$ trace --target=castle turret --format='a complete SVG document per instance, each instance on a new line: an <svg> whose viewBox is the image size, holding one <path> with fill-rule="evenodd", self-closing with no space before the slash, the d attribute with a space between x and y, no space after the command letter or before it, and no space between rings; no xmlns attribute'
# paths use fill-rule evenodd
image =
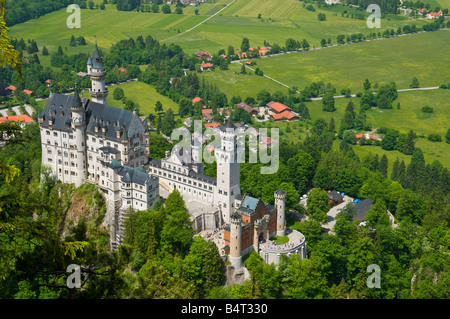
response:
<svg viewBox="0 0 450 319"><path fill-rule="evenodd" d="M80 186L87 177L85 150L86 147L85 142L86 120L84 104L79 95L77 87L75 83L75 89L73 101L71 107L72 116L71 125L73 132L73 142L69 143L70 157L70 161L71 179L76 187Z"/></svg>
<svg viewBox="0 0 450 319"><path fill-rule="evenodd" d="M229 258L231 265L235 267L236 270L242 267L242 255L241 257L242 250L242 233L241 216L236 212L230 216L230 251Z"/></svg>
<svg viewBox="0 0 450 319"><path fill-rule="evenodd" d="M90 94L93 102L101 103L106 105L108 90L105 85L106 69L105 71L101 56L98 49L97 43L95 40L95 46L92 58L92 60L90 56L87 63L88 74L91 80L91 85Z"/></svg>
<svg viewBox="0 0 450 319"><path fill-rule="evenodd" d="M277 236L285 236L285 205L286 192L285 192L280 188L279 190L275 191L274 195L275 199L275 205L277 212Z"/></svg>

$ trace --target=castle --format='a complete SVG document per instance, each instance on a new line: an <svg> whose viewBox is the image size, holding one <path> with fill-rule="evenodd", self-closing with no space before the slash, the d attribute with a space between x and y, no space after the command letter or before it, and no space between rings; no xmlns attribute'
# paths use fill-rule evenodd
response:
<svg viewBox="0 0 450 319"><path fill-rule="evenodd" d="M47 102L43 112L39 112L38 117L40 129L42 149L42 164L50 167L54 177L64 183L72 183L77 187L84 183L93 183L105 196L107 204L106 224L111 234L111 245L113 249L122 242L123 232L123 221L128 209L143 210L152 206L159 198L158 178L145 172L144 166L148 164L149 150L149 132L146 124L140 121L137 113L108 106L106 102L108 91L105 85L106 72L96 42L94 51L87 63L88 74L92 83L90 93L92 100L81 98L76 87L74 96L52 93Z"/></svg>
<svg viewBox="0 0 450 319"><path fill-rule="evenodd" d="M92 84L89 91L92 100L81 98L76 86L74 96L51 93L44 110L38 114L42 147L42 164L49 166L54 177L64 183L72 183L77 187L85 183L92 183L103 193L106 200L107 211L104 222L110 233L112 250L123 242L123 224L129 210L141 211L153 206L158 199L167 197L176 188L183 196L197 232L223 227L226 246L218 248L229 253L230 263L237 268L242 267L242 256L255 250L268 262L277 262L281 253L286 254L298 253L306 258L306 244L300 233L289 229L290 246L283 250L274 250L269 240L273 235L285 236L285 193L281 190L275 191L275 206L266 204L261 200L240 193L240 157L243 151L238 148L236 127L230 120L219 128L220 146L216 147L214 153L217 164L216 179L204 174L204 166L201 159L202 143L197 139L192 139L188 148L182 149L176 147L162 159L150 159L150 146L148 126L145 120L139 120L138 113L107 106L108 91L105 85L106 72L96 42L94 50L87 63L87 72ZM291 240L290 233L299 234Z"/></svg>

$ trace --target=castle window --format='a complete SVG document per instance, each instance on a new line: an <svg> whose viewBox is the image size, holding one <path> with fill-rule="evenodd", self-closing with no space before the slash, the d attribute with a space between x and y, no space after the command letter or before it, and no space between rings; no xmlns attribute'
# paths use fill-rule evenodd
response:
<svg viewBox="0 0 450 319"><path fill-rule="evenodd" d="M50 135L50 131L47 130L46 133L48 135Z"/></svg>

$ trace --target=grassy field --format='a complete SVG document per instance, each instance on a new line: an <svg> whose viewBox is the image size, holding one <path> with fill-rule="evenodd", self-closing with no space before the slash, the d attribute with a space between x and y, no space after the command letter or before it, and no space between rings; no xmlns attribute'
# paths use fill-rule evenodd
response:
<svg viewBox="0 0 450 319"><path fill-rule="evenodd" d="M163 111L165 111L171 107L174 112L178 112L178 104L172 100L167 97L160 94L151 86L143 82L135 81L107 87L109 92L107 104L114 107L123 108L124 106L121 100L115 100L113 97L113 92L115 88L119 87L123 89L126 97L131 99L134 102L139 104L140 113L147 116L151 113L156 114L155 110L155 104L158 100L162 103L163 107ZM89 91L84 91L84 96L90 99Z"/></svg>
<svg viewBox="0 0 450 319"><path fill-rule="evenodd" d="M170 38L196 25L231 1L219 0L213 4L206 3L199 6L199 15L194 15L195 6L185 7L183 15L158 13L117 11L115 5L107 4L105 10L81 9L81 29L69 29L66 25L66 21L70 14L63 9L12 27L10 36L36 40L39 47L46 45L50 52L55 52L59 44L69 54L92 51L95 34L102 50L108 50L113 43L129 37L152 35L158 40L167 39L167 42L174 42L182 46L188 54L202 49L216 52L220 49L226 49L229 44L239 48L243 37L249 38L251 45L262 45L264 40L283 45L289 36L298 40L307 39L312 47L318 46L322 38L331 38L333 43L339 33L346 34L361 32L365 34L374 31L367 28L365 20L359 20L340 16L339 10L351 10L347 6L336 9L317 8L316 13L305 9L302 2L295 0L284 0L282 6L278 0L237 0L221 13L192 31L174 38ZM409 21L404 17L392 17L382 20L382 31L409 23L424 24L424 20ZM88 43L87 46L70 47L69 43L71 35L84 36ZM327 21L319 22L316 15L320 12L327 14ZM49 57L40 57L43 65L49 65ZM262 14L262 19L257 19L258 12Z"/></svg>
<svg viewBox="0 0 450 319"><path fill-rule="evenodd" d="M381 40L372 41L291 54L269 57L258 60L258 66L266 74L290 86L304 87L315 81L331 82L339 91L343 88L350 88L355 93L362 90L362 83L366 77L373 83L386 83L394 81L399 89L409 88L412 78L417 76L421 87L438 86L443 83L450 82L450 71L448 67L450 60L448 53L450 49L450 30L439 31L415 34Z"/></svg>
<svg viewBox="0 0 450 319"><path fill-rule="evenodd" d="M416 134L428 136L431 133L437 133L444 136L450 126L450 90L437 89L439 90L399 92L398 98L394 102L394 109L381 109L367 110L366 115L367 123L371 123L372 127L384 127L396 129L403 133L408 132L412 128ZM335 98L336 112L326 112L322 111L322 101L317 101L307 102L307 106L310 112L312 119L322 118L329 122L332 116L338 125L344 116L345 108L350 100L354 102L356 112L359 112L360 98ZM422 113L421 108L426 105L433 107L434 111L432 114ZM397 102L400 102L401 108L396 108Z"/></svg>

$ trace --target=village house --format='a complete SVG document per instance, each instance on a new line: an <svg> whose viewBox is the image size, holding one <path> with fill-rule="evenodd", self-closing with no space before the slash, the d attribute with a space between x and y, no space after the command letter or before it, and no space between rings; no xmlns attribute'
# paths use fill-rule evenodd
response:
<svg viewBox="0 0 450 319"><path fill-rule="evenodd" d="M211 63L203 63L205 64L201 64L201 71L211 71L213 67L213 64Z"/></svg>
<svg viewBox="0 0 450 319"><path fill-rule="evenodd" d="M335 206L343 202L344 197L338 192L334 190L332 191L328 191L328 196L330 201L330 205L333 206Z"/></svg>
<svg viewBox="0 0 450 319"><path fill-rule="evenodd" d="M258 110L254 108L243 102L242 102L238 104L237 103L237 107L242 108L246 111L251 115L256 115L258 114Z"/></svg>

